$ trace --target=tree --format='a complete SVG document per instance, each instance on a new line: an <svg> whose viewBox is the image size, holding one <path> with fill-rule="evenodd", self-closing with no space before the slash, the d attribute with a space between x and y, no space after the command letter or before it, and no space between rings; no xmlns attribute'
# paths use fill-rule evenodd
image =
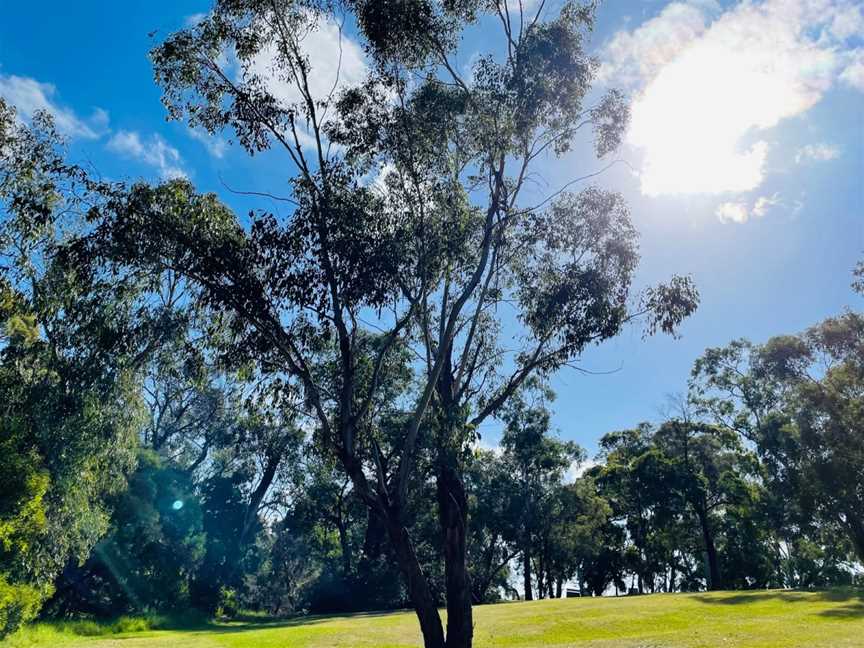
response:
<svg viewBox="0 0 864 648"><path fill-rule="evenodd" d="M151 450L141 450L135 473L129 476L127 489L111 499L111 529L96 545L86 563L82 567L69 566L56 583L56 592L47 607L54 616L67 616L73 613L91 614L100 617L111 617L126 613L187 609L190 603L189 596L190 583L204 556L206 538L203 529L201 508L188 473L176 466L167 465Z"/></svg>
<svg viewBox="0 0 864 648"><path fill-rule="evenodd" d="M776 336L759 347L739 340L722 349L708 349L694 367L691 389L693 400L721 426L735 432L754 445L759 459L770 526L778 536L776 552L789 567L778 575L795 585L823 578L813 573L821 562L827 574L834 572L838 560L835 542L825 542L827 528L835 527L845 534L861 559L861 478L864 462L859 433L860 417L856 409L860 396L862 317L849 310L840 316L829 318L800 335Z"/></svg>
<svg viewBox="0 0 864 648"><path fill-rule="evenodd" d="M556 503L557 488L561 485L564 473L572 463L582 460L584 453L575 443L561 441L549 435L551 415L545 401L555 397L549 390L538 389L534 394L527 388L534 385L527 386L514 396L501 416L506 424L502 445L505 461L515 480L517 532L522 560L523 585L525 600L532 600L534 591L532 580L532 558L538 558L543 554L542 547L548 540L551 525L555 523L553 509ZM542 582L537 587L540 598L544 598L549 589L542 586L544 571L541 567L538 575Z"/></svg>
<svg viewBox="0 0 864 648"><path fill-rule="evenodd" d="M475 603L493 602L500 599L501 591L509 592L510 562L518 556L522 548L519 542L522 522L520 518L521 508L519 486L511 470L512 466L504 457L494 451L477 449L467 465L465 478L471 516L471 523L468 542L468 560Z"/></svg>
<svg viewBox="0 0 864 648"><path fill-rule="evenodd" d="M800 439L801 466L804 471L803 480L817 486L817 497L806 506L824 519L839 522L854 547L859 561L864 560L864 440L861 405L864 394L864 316L848 311L839 317L829 318L800 335L771 338L761 350L760 361L765 371L788 387L787 411Z"/></svg>
<svg viewBox="0 0 864 648"><path fill-rule="evenodd" d="M96 260L146 273L169 268L196 283L216 317L230 321L234 357L273 377L286 377L298 385L317 428L320 447L339 459L355 492L387 529L428 646L445 646L445 633L405 519L408 490L417 467L420 438L430 439L445 566L448 647L472 644L471 590L466 563L468 512L463 477L466 450L481 422L496 414L530 375L553 372L576 359L586 346L615 336L628 321L645 314L648 332L671 332L696 306L697 296L688 279L676 278L633 299L630 286L637 259L636 236L621 196L595 188L534 201L523 191L531 165L543 152L566 153L581 125L594 127L600 157L617 147L628 115L623 96L612 91L591 108L584 104L597 65L583 51L583 34L592 24L592 12L571 2L546 22L539 11L516 28L504 3L352 0L339 5L352 13L374 65L362 87L313 97L310 62L303 49L302 36L334 17L334 3L221 0L203 22L170 37L151 54L169 115L213 131L230 128L250 154L277 145L297 172L289 186L291 215L256 214L249 230L212 196L201 196L182 181L116 193L91 213L95 231L71 249L70 261L85 269ZM417 393L399 440L387 462L368 417L381 392L381 369L399 344L411 344L419 359ZM462 30L477 19L499 23L506 54L479 58L471 79L462 77L451 63ZM505 304L515 306L521 346L506 364L500 362L503 340L492 313ZM323 377L314 367L324 351L335 354L334 373ZM386 191L378 192L366 180L370 168L392 168L381 176ZM376 313L380 336L364 335L364 314ZM271 80L290 85L294 100L282 100ZM238 75L227 70L225 54L233 56Z"/></svg>
<svg viewBox="0 0 864 648"><path fill-rule="evenodd" d="M716 513L754 499L747 479L755 472L755 464L740 445L738 436L723 430L685 418L666 421L655 433L654 442L661 454L659 461L661 478L669 484L668 489L686 502L698 521L708 568L708 590L721 589L722 582L717 545Z"/></svg>
<svg viewBox="0 0 864 648"><path fill-rule="evenodd" d="M100 340L117 339L115 329L137 320L127 301L106 295L92 303L80 304L81 287L74 276L60 274L52 257L64 229L78 223L81 174L63 161L61 143L49 116L37 113L30 128L19 122L13 109L0 99L0 328L0 445L2 449L0 521L0 635L5 635L37 612L53 581L68 559L83 561L108 527L108 499L123 486L125 475L134 466L134 435L140 412L131 365L140 349L119 344L123 351L109 358L100 354Z"/></svg>

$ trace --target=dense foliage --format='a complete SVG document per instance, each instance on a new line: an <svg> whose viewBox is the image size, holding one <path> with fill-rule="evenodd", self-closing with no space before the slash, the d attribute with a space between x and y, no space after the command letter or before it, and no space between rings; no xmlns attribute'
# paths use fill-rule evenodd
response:
<svg viewBox="0 0 864 648"><path fill-rule="evenodd" d="M539 198L526 188L534 160L581 145L579 129L590 126L597 158L615 150L627 124L627 103L615 90L588 104L597 64L583 49L594 11L571 1L549 18L523 16L517 26L499 2L218 0L206 18L157 45L151 56L169 115L213 132L229 129L249 155L274 146L292 166L287 215L258 210L246 218L184 179L154 185L101 182L68 162L47 115L25 126L0 102L0 573L0 636L38 613L100 616L187 608L229 617L245 607L279 614L412 607L428 647L468 648L473 638L472 604L560 596L566 587L588 594L851 583L864 558L864 445L861 428L864 380L864 319L851 310L798 335L707 350L694 366L687 393L664 421L606 434L590 467L583 450L551 429L550 376L638 321L646 334L674 333L699 303L696 289L685 276L636 292L638 238L622 196L595 186ZM314 97L301 36L333 20L337 8L350 14L374 64L362 86ZM476 59L468 76L452 64L462 30L483 19L502 31L502 47ZM483 449L479 426L494 421L504 428L497 448ZM296 101L287 105L272 87L273 75L292 87Z"/></svg>

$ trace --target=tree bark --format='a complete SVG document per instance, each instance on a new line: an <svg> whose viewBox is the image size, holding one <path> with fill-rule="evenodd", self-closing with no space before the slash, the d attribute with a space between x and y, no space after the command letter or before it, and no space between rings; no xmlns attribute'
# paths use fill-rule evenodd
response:
<svg viewBox="0 0 864 648"><path fill-rule="evenodd" d="M425 648L447 648L448 644L445 641L444 632L437 606L426 578L423 572L406 529L396 519L388 519L387 526L390 539L396 553L400 568L405 579L409 594L423 634Z"/></svg>
<svg viewBox="0 0 864 648"><path fill-rule="evenodd" d="M526 541L523 551L523 574L524 598L527 602L533 600L531 562L531 558Z"/></svg>
<svg viewBox="0 0 864 648"><path fill-rule="evenodd" d="M342 560L343 576L348 577L351 572L351 549L345 522L342 520L340 514L340 518L337 522L338 533L339 533L340 548L342 555Z"/></svg>
<svg viewBox="0 0 864 648"><path fill-rule="evenodd" d="M707 512L700 508L697 512L703 536L709 571L709 577L708 590L720 590L721 580L717 553L713 535L711 531Z"/></svg>
<svg viewBox="0 0 864 648"><path fill-rule="evenodd" d="M473 635L473 621L471 591L471 581L467 565L467 525L468 521L467 498L462 480L454 467L449 462L439 467L437 478L437 491L440 521L444 546L446 602L447 608L447 627L446 644L447 648L471 648Z"/></svg>
<svg viewBox="0 0 864 648"><path fill-rule="evenodd" d="M856 516L847 512L844 516L845 518L845 525L847 529L859 562L864 563L864 523Z"/></svg>

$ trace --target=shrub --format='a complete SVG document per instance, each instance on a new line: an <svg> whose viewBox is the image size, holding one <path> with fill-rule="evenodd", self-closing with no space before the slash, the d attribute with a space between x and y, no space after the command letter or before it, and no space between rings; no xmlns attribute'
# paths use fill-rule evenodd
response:
<svg viewBox="0 0 864 648"><path fill-rule="evenodd" d="M12 584L0 573L0 638L4 637L34 618L38 612L42 602L49 592L45 589L23 584Z"/></svg>

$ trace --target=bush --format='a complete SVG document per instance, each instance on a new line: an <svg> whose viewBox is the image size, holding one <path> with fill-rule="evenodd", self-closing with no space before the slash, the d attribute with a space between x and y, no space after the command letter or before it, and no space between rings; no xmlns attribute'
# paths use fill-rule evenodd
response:
<svg viewBox="0 0 864 648"><path fill-rule="evenodd" d="M38 612L42 602L48 594L47 590L23 584L10 584L0 573L0 639L13 632L21 626L34 618Z"/></svg>
<svg viewBox="0 0 864 648"><path fill-rule="evenodd" d="M234 589L226 587L221 587L219 593L219 600L215 615L218 618L233 618L239 613L239 601L238 592Z"/></svg>

